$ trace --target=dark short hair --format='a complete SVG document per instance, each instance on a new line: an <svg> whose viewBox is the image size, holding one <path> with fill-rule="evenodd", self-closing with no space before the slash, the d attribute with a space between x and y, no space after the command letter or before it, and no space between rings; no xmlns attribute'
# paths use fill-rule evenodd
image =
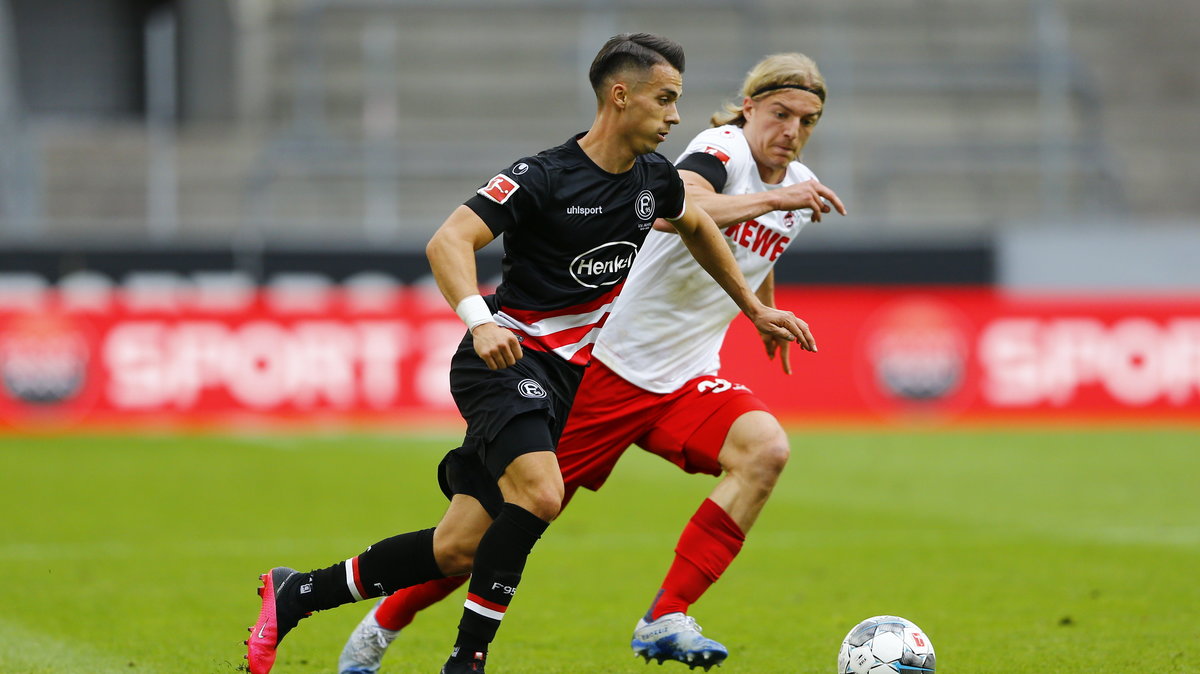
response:
<svg viewBox="0 0 1200 674"><path fill-rule="evenodd" d="M608 78L615 73L631 67L644 71L660 64L668 64L681 73L684 71L685 58L682 46L666 37L648 33L623 33L610 38L599 51L593 61L589 70L589 79L594 91L598 93Z"/></svg>

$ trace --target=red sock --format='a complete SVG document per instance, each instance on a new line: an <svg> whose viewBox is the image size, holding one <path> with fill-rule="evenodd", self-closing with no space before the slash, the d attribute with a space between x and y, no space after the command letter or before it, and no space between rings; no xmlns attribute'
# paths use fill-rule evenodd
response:
<svg viewBox="0 0 1200 674"><path fill-rule="evenodd" d="M706 499L683 530L675 551L676 555L659 593L647 614L650 621L672 612L685 612L718 579L741 549L745 536L741 529L723 509L711 500Z"/></svg>
<svg viewBox="0 0 1200 674"><path fill-rule="evenodd" d="M468 580L469 575L461 575L432 580L421 584L401 589L386 598L376 611L375 619L385 630L399 630L410 624L418 612L436 603L450 594Z"/></svg>

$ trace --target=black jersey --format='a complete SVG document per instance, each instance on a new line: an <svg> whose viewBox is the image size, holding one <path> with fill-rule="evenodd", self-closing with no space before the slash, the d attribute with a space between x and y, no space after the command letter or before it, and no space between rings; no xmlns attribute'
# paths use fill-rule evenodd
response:
<svg viewBox="0 0 1200 674"><path fill-rule="evenodd" d="M501 282L497 289L497 322L520 335L523 348L552 352L572 363L584 364L590 359L591 346L623 284L636 255L656 217L679 218L684 210L684 186L675 168L664 156L654 153L638 156L631 170L615 175L600 169L578 145L579 134L562 145L522 159L492 178L466 203L496 235L505 234Z"/></svg>

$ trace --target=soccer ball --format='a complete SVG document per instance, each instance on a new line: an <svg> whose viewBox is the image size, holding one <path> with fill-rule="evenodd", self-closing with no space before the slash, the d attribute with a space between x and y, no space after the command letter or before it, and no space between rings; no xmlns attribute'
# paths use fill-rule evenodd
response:
<svg viewBox="0 0 1200 674"><path fill-rule="evenodd" d="M895 616L876 616L863 621L850 630L843 641L838 658L838 674L881 674L935 672L935 655L932 643L920 628L909 620Z"/></svg>

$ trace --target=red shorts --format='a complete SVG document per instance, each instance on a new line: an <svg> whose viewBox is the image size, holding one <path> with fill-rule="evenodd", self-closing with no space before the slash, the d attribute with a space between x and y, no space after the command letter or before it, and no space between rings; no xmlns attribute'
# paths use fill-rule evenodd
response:
<svg viewBox="0 0 1200 674"><path fill-rule="evenodd" d="M568 497L580 486L596 490L603 484L626 449L634 444L675 464L687 472L717 475L721 472L718 456L730 428L737 418L749 411L769 409L747 387L713 376L705 376L691 380L675 392L664 394L648 392L624 380L601 362L593 359L585 373L556 450Z"/></svg>

